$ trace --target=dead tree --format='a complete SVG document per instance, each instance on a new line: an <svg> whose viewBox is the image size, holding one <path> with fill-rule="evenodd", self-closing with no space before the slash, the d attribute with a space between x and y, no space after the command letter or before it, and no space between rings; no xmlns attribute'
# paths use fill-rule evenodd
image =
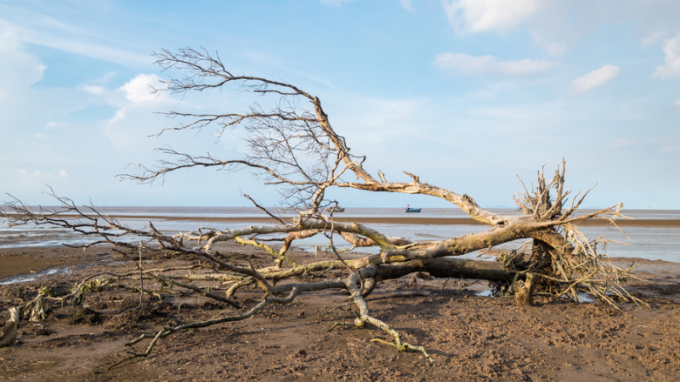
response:
<svg viewBox="0 0 680 382"><path fill-rule="evenodd" d="M621 204L580 216L575 213L588 192L568 203L569 191L565 191L565 166L564 161L549 180L539 171L536 188L517 195L515 200L525 215L510 216L494 213L479 206L472 197L427 183L417 175L404 172L411 180L407 182L389 182L381 171L377 179L364 168L366 157L352 153L345 139L335 131L319 99L292 84L265 78L232 74L217 55L193 49L181 49L175 52L165 50L156 55L158 65L165 70L185 74L167 81L157 91L181 94L235 88L259 95L259 104L242 113L204 114L169 112L169 116L181 121L178 126L161 130L158 135L212 128L221 136L234 127L247 131L249 154L239 158L219 158L210 154L198 156L167 148L160 150L168 157L153 167L141 167L140 173L122 176L141 182L151 182L175 172L198 167L212 167L231 171L252 170L266 183L279 186L283 203L297 209L298 217L287 221L254 203L272 217L274 223L231 230L204 229L167 235L157 230L151 222L147 229L131 229L91 208L80 208L68 199L55 196L62 206L55 210L32 210L16 200L6 205L5 217L13 224L49 224L69 228L97 239L87 246L106 244L133 260L138 251L187 255L199 260L203 266L220 272L201 278L233 282L225 297L202 293L210 298L219 298L242 311L223 318L165 328L156 333L141 336L131 345L150 337L151 341L144 352L133 352L134 356L147 356L159 340L177 331L248 318L270 304L287 304L306 292L335 288L348 291L358 309L356 327L373 324L393 338L392 344L400 350L417 349L427 356L424 348L401 342L400 334L371 314L365 299L379 281L398 278L416 272L426 272L435 277L459 277L489 280L497 283L499 291L517 294L519 303L531 304L533 291L538 291L579 300L578 293L585 292L614 307L617 300L640 302L621 288L620 281L630 276L629 269L615 268L599 250L602 240L589 241L576 227L579 223L591 218L605 218L615 225L614 218L620 216ZM474 220L489 227L485 231L444 240L417 242L387 236L362 224L336 222L331 214L334 201L326 199L326 193L332 186L364 192L384 192L426 195L446 200L463 210ZM336 259L301 264L286 256L292 242L314 235L326 235ZM214 248L218 243L229 241L260 247L271 256L271 266L259 267L218 253ZM530 251L516 250L501 255L497 262L461 260L454 257L521 239L530 242ZM339 234L355 248L372 246L379 247L380 254L349 259L334 247L333 233ZM230 299L244 286L255 284L262 290L262 300L253 306L243 307ZM187 284L158 270L139 270L143 276L189 289ZM295 276L331 269L346 273L342 276L300 281ZM275 235L283 244L277 249L263 235ZM75 298L76 292L62 298Z"/></svg>

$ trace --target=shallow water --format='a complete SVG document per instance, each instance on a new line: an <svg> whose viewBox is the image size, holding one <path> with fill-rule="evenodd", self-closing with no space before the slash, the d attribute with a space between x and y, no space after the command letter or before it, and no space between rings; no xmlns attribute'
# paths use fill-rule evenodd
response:
<svg viewBox="0 0 680 382"><path fill-rule="evenodd" d="M6 278L0 281L0 285L6 285L33 281L43 276L51 275L60 273L64 273L68 272L68 268L66 267L64 268L56 268L48 269L43 271L30 274L19 275Z"/></svg>
<svg viewBox="0 0 680 382"><path fill-rule="evenodd" d="M121 223L137 228L145 228L148 222L134 217L144 215L165 216L169 218L179 216L196 218L188 220L180 220L154 219L154 225L161 231L171 234L181 231L195 230L199 227L213 227L219 229L245 227L254 224L247 222L234 222L226 223L202 221L202 217L261 217L265 216L258 208L161 207L102 207L97 209L103 214L122 215ZM591 240L601 236L628 244L611 244L605 252L614 257L639 258L680 262L680 228L634 227L627 227L625 231L628 238L614 227L581 227L582 232ZM30 226L8 227L6 222L0 221L0 248L53 246L64 244L82 244L94 240L58 227L51 228ZM421 224L377 224L365 224L389 236L395 236L417 241L438 240L484 231L486 227L481 225ZM343 217L404 217L403 208L346 208L345 212L336 214ZM637 219L680 219L680 210L627 210L623 213ZM467 217L460 209L423 209L422 213L413 215L420 217ZM294 245L311 252L328 245L328 240L320 234L308 239L297 241ZM336 234L333 241L338 248L348 248L350 246ZM520 215L516 209L493 209L492 211L508 215ZM364 253L377 253L377 248L361 248L357 250ZM504 244L501 248L515 248L523 241ZM462 257L476 257L484 259L494 258L474 253ZM292 210L279 210L283 216L292 216ZM129 238L130 242L137 242L139 238ZM582 210L583 215L592 210Z"/></svg>

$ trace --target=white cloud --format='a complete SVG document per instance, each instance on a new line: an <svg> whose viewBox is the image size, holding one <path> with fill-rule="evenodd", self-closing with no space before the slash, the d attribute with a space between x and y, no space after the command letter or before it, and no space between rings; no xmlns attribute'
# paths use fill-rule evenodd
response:
<svg viewBox="0 0 680 382"><path fill-rule="evenodd" d="M47 137L45 134L37 133L33 135L35 136L35 138L41 139Z"/></svg>
<svg viewBox="0 0 680 382"><path fill-rule="evenodd" d="M158 126L160 121L167 122L165 118L154 113L157 112L166 112L178 102L165 92L154 93L154 88L162 88L161 80L156 74L139 74L119 88L114 94L116 98L108 101L117 108L114 117L105 122L103 132L117 150L126 152L137 151L143 147L149 148L150 141L147 139L149 135L157 133L163 128ZM193 105L185 105L186 108Z"/></svg>
<svg viewBox="0 0 680 382"><path fill-rule="evenodd" d="M619 74L620 68L614 65L604 65L602 67L576 79L571 82L570 87L571 92L578 94L587 92L613 79Z"/></svg>
<svg viewBox="0 0 680 382"><path fill-rule="evenodd" d="M537 0L443 0L445 11L451 24L457 32L477 33L482 32L503 32L522 27L529 32L535 45L545 49L549 54L557 56L562 55L579 41L597 32L605 25L618 25L631 22L635 24L633 34L640 39L643 45L652 44L659 40L668 31L677 31L680 2L675 0L652 0L648 1L630 0L579 0L559 1Z"/></svg>
<svg viewBox="0 0 680 382"><path fill-rule="evenodd" d="M671 38L664 41L663 50L666 56L665 59L665 65L658 66L654 72L653 77L658 78L668 78L672 79L676 78L680 78L680 32L673 38Z"/></svg>
<svg viewBox="0 0 680 382"><path fill-rule="evenodd" d="M614 143L610 146L613 148L625 148L631 146L636 142L631 139L625 138L620 138L613 142Z"/></svg>
<svg viewBox="0 0 680 382"><path fill-rule="evenodd" d="M116 76L116 72L108 72L99 78L93 80L89 80L84 83L79 85L78 89L97 96L104 95L110 92L106 86L112 78Z"/></svg>
<svg viewBox="0 0 680 382"><path fill-rule="evenodd" d="M534 38L534 41L546 50L546 52L552 56L560 56L564 55L567 51L567 47L565 43L552 42L550 43L539 43L540 40L538 38Z"/></svg>
<svg viewBox="0 0 680 382"><path fill-rule="evenodd" d="M30 172L23 168L18 171L20 176L18 177L19 184L30 189L34 189L43 185L50 180L50 176L43 176L42 171L36 170Z"/></svg>
<svg viewBox="0 0 680 382"><path fill-rule="evenodd" d="M444 4L445 10L451 24L458 30L462 29L470 32L499 31L506 31L516 26L539 11L541 0L454 0Z"/></svg>
<svg viewBox="0 0 680 382"><path fill-rule="evenodd" d="M55 174L51 172L47 172L43 173L42 171L36 169L31 172L24 169L18 169L21 181L28 185L38 186L43 182L48 182L56 180ZM58 173L58 178L64 179L70 175L64 170L60 170Z"/></svg>
<svg viewBox="0 0 680 382"><path fill-rule="evenodd" d="M96 85L82 85L80 88L85 91L91 94L96 95L101 95L105 93L106 92L106 88Z"/></svg>
<svg viewBox="0 0 680 382"><path fill-rule="evenodd" d="M680 99L678 100L674 103L675 106L680 107Z"/></svg>
<svg viewBox="0 0 680 382"><path fill-rule="evenodd" d="M643 46L649 46L654 44L662 38L668 34L668 32L664 31L658 31L648 35L647 37L643 38L641 42Z"/></svg>
<svg viewBox="0 0 680 382"><path fill-rule="evenodd" d="M51 121L47 123L46 126L48 129L52 129L64 127L68 124L64 121L58 121L60 122L55 121Z"/></svg>
<svg viewBox="0 0 680 382"><path fill-rule="evenodd" d="M136 104L151 102L161 100L163 99L163 93L155 93L153 90L161 87L160 78L154 74L140 74L120 88L125 94L126 99Z"/></svg>
<svg viewBox="0 0 680 382"><path fill-rule="evenodd" d="M412 5L412 0L399 0L400 3L402 7L403 8L410 11L414 11L415 10Z"/></svg>
<svg viewBox="0 0 680 382"><path fill-rule="evenodd" d="M117 123L122 121L127 118L128 114L136 112L137 109L142 109L143 112L150 113L157 108L169 102L170 98L165 92L155 92L153 88L162 88L160 78L154 74L139 74L117 90L124 95L125 100L112 101L113 104L118 104L118 108L113 118L108 121L110 123Z"/></svg>
<svg viewBox="0 0 680 382"><path fill-rule="evenodd" d="M525 59L517 61L499 61L496 57L489 55L477 57L465 54L455 53L442 53L437 56L434 65L451 75L492 75L504 77L524 77L542 75L562 65L555 61Z"/></svg>

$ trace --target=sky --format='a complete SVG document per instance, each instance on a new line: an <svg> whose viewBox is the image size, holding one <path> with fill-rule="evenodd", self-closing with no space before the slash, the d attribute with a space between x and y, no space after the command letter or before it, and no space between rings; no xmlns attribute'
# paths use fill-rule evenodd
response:
<svg viewBox="0 0 680 382"><path fill-rule="evenodd" d="M45 193L50 189L81 204L116 206L249 206L243 192L265 205L276 206L279 193L272 187L265 187L249 173L227 173L202 168L169 175L165 181L143 186L115 175L135 172L135 164L151 165L163 157L153 148L170 147L193 154L235 159L245 151L243 131L230 131L218 140L211 130L149 137L161 129L178 125L158 112L175 111L220 113L244 111L253 100L251 93L227 90L186 95L150 94L150 87L171 75L154 64L153 52L189 47L217 52L231 72L287 81L320 98L335 130L345 138L354 155L366 155L365 168L375 176L380 169L389 181L410 182L403 170L419 175L422 181L473 197L482 207L514 207L513 194L522 189L521 179L530 187L542 167L550 175L564 158L567 164L566 188L579 193L593 188L583 207L607 207L623 201L625 209L680 209L680 0L329 0L239 1L0 0L0 201L10 201L10 195L30 204L55 204ZM329 193L347 207L449 207L448 203L427 196L389 195L343 190Z"/></svg>

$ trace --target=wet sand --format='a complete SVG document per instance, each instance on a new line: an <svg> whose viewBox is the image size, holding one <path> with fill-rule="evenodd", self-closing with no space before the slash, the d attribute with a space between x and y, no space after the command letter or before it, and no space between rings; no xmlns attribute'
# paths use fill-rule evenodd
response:
<svg viewBox="0 0 680 382"><path fill-rule="evenodd" d="M335 290L300 296L292 305L270 307L250 320L179 333L161 340L151 357L133 360L108 370L110 366L127 356L125 343L143 333L152 333L162 327L237 313L229 306L177 290L163 294L163 300L147 299L143 308L120 316L99 315L69 307L56 306L47 321L41 324L22 323L17 344L0 349L0 379L11 381L112 381L135 380L199 381L247 380L302 381L324 380L421 381L477 380L500 381L677 381L680 377L680 264L638 259L638 275L652 282L630 282L631 291L649 302L653 309L643 309L632 304L623 304L621 313L592 302L579 304L538 295L536 307L517 307L513 299L483 297L476 294L487 287L485 282L434 279L429 281L409 277L384 283L367 299L374 315L400 331L407 342L424 345L435 361L432 365L416 352L398 353L394 348L369 341L374 337L385 338L382 332L370 326L360 330L343 324L329 332L334 323L352 323L356 308ZM0 285L0 325L8 318L7 309L34 295L43 285L65 291L85 276L103 270L125 272L135 268L129 263L122 263L105 248L83 250L63 248L0 249L0 269L13 264L4 274L30 269L69 267L69 272L45 276L20 284ZM138 296L117 289L88 295L84 305L93 310L108 310L137 304ZM145 266L158 267L187 264L190 260L149 259ZM231 245L224 250L247 254L255 258L262 256L258 249ZM262 296L255 288L238 296L240 302L253 304ZM305 262L325 257L295 250L290 256ZM616 259L621 266L630 264L630 259Z"/></svg>
<svg viewBox="0 0 680 382"><path fill-rule="evenodd" d="M54 269L81 264L85 264L93 261L93 254L84 252L65 247L55 247L53 248L8 248L0 249L0 282L9 277L21 275L28 276L49 269Z"/></svg>

